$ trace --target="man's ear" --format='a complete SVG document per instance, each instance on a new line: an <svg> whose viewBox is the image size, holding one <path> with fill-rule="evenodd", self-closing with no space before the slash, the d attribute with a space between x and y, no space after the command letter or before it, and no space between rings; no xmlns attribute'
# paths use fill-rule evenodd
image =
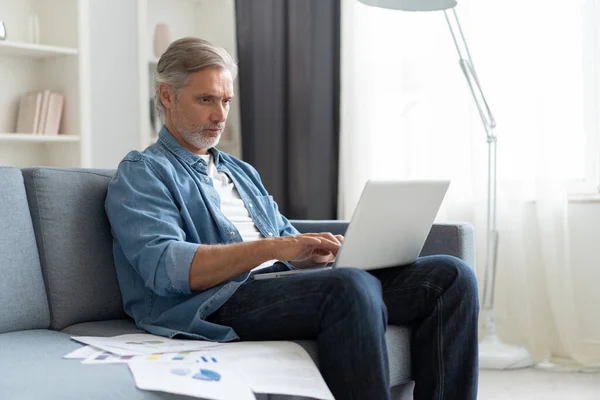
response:
<svg viewBox="0 0 600 400"><path fill-rule="evenodd" d="M164 83L161 83L159 87L160 100L165 108L165 109L169 110L174 106L175 100L175 91L168 85Z"/></svg>

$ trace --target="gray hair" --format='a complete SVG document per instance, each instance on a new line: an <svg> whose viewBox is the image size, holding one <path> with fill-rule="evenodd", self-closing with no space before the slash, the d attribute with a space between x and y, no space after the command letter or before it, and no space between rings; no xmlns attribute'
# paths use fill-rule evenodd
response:
<svg viewBox="0 0 600 400"><path fill-rule="evenodd" d="M237 76L238 68L236 63L233 58L224 48L216 46L205 40L194 37L185 37L170 44L165 52L160 58L154 76L154 100L155 106L160 116L164 117L165 113L165 108L160 99L160 84L164 83L175 89L176 92L187 84L187 81L190 74L207 68L218 67L230 71L233 79Z"/></svg>

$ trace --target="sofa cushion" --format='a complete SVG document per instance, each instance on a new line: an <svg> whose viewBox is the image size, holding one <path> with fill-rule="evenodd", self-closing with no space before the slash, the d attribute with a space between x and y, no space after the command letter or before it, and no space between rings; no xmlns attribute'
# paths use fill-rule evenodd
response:
<svg viewBox="0 0 600 400"><path fill-rule="evenodd" d="M143 391L136 388L134 381L125 364L83 365L80 360L62 359L63 356L80 347L80 344L71 340L68 334L47 330L31 330L29 331L0 334L0 370L0 383L1 393L12 400L57 399L65 400L96 399L125 399L129 400L146 399L177 400L192 399L188 397L159 392ZM395 386L392 390L394 400L411 399L412 385ZM257 395L257 400L287 400L298 399L297 397Z"/></svg>
<svg viewBox="0 0 600 400"><path fill-rule="evenodd" d="M406 383L411 382L410 343L410 329L405 327L395 326L389 326L386 334L386 338L390 369L390 382L392 387ZM62 332L72 335L91 336L101 336L105 337L125 334L130 333L139 333L144 331L139 330L131 319L109 321L91 322L78 324L65 328ZM302 346L309 354L318 366L318 359L316 341L301 340L303 341L295 341Z"/></svg>
<svg viewBox="0 0 600 400"><path fill-rule="evenodd" d="M75 336L91 336L106 337L115 336L133 333L148 333L145 331L138 328L133 320L129 318L123 319L89 322L72 325L62 330L62 332Z"/></svg>
<svg viewBox="0 0 600 400"><path fill-rule="evenodd" d="M125 318L113 260L111 231L104 209L104 202L108 183L114 172L109 170L96 170L49 168L28 168L23 170L23 174L39 251L42 270L47 288L52 328L56 330L81 322L115 319Z"/></svg>
<svg viewBox="0 0 600 400"><path fill-rule="evenodd" d="M0 333L26 329L47 328L50 320L45 288L40 267L40 263L22 175L20 170L12 167L0 167L0 281Z"/></svg>
<svg viewBox="0 0 600 400"><path fill-rule="evenodd" d="M389 326L386 334L386 338L389 362L390 370L390 382L391 386L395 386L401 384L412 381L411 359L410 340L412 331L409 327Z"/></svg>
<svg viewBox="0 0 600 400"><path fill-rule="evenodd" d="M80 360L62 359L63 356L82 346L71 340L68 334L47 330L31 330L22 332L15 332L0 334L0 385L0 398L15 400L54 399L68 400L93 399L101 400L110 399L134 400L141 399L187 399L189 398L165 393L144 391L137 389L127 366L122 364L98 365L82 365Z"/></svg>

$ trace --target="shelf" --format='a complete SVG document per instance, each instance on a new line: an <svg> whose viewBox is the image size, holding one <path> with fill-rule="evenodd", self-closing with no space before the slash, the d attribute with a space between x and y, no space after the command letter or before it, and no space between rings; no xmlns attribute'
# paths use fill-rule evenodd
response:
<svg viewBox="0 0 600 400"><path fill-rule="evenodd" d="M13 142L46 143L57 143L76 142L80 142L80 136L76 135L67 135L63 134L57 135L30 134L14 133L0 133L0 142Z"/></svg>
<svg viewBox="0 0 600 400"><path fill-rule="evenodd" d="M0 56L16 56L27 57L37 59L76 55L78 54L78 50L71 48L53 46L27 43L4 41L0 41Z"/></svg>

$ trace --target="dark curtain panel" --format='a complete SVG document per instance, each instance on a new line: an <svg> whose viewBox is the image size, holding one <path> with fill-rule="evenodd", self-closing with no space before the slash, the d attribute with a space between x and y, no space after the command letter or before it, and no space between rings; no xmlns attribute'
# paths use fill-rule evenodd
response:
<svg viewBox="0 0 600 400"><path fill-rule="evenodd" d="M337 212L339 126L340 48L340 0L236 0L236 9L241 117L242 147L243 159L253 165L261 175L264 185L278 203L281 212L289 218L302 219L335 219Z"/></svg>

